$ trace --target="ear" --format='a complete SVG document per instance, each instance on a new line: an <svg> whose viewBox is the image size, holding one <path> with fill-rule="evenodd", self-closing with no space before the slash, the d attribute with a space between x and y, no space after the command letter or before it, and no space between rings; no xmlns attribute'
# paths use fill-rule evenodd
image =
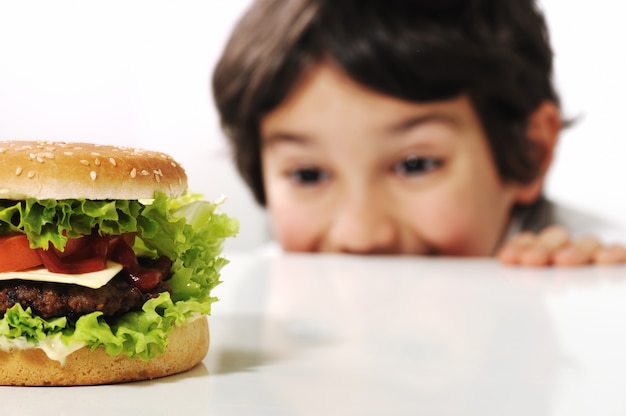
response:
<svg viewBox="0 0 626 416"><path fill-rule="evenodd" d="M523 204L529 204L537 200L541 195L546 175L551 165L562 126L560 110L557 104L552 101L545 101L540 104L534 112L530 115L527 127L527 138L538 147L541 160L538 161L539 167L537 177L529 183L520 185L517 196L517 202Z"/></svg>

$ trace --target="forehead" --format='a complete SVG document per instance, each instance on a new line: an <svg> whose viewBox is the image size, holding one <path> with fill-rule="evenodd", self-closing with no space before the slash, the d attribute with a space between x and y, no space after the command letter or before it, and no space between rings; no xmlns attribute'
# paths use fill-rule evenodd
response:
<svg viewBox="0 0 626 416"><path fill-rule="evenodd" d="M315 67L302 76L281 104L261 119L261 135L265 143L277 134L296 132L312 132L333 134L355 134L378 135L436 122L451 128L462 128L479 124L470 100L464 96L444 101L417 103L407 101L372 90L354 81L333 64L324 63Z"/></svg>

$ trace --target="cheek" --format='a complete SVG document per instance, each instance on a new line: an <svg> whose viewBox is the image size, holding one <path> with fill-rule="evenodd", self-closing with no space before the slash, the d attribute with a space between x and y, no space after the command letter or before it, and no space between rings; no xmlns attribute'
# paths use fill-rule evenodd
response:
<svg viewBox="0 0 626 416"><path fill-rule="evenodd" d="M421 215L421 223L423 236L437 253L443 255L468 255L473 254L477 236L474 226L475 219L468 210L461 210L450 205L441 206L438 210L434 204L429 210Z"/></svg>
<svg viewBox="0 0 626 416"><path fill-rule="evenodd" d="M274 237L284 250L289 251L310 252L315 250L319 225L314 221L315 217L306 209L286 203L278 203L274 202L268 209Z"/></svg>
<svg viewBox="0 0 626 416"><path fill-rule="evenodd" d="M480 199L480 196L462 189L457 189L453 191L428 194L428 201L419 204L419 209L414 217L420 223L415 225L421 235L438 254L456 256L482 256L491 255L499 239L501 231L509 218L500 210Z"/></svg>

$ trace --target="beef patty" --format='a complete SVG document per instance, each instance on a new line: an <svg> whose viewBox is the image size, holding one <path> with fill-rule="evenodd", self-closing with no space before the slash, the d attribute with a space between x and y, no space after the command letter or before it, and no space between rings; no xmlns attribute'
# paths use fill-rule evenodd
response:
<svg viewBox="0 0 626 416"><path fill-rule="evenodd" d="M78 285L18 280L9 280L0 282L0 316L4 316L5 311L18 303L25 309L30 307L34 314L45 319L64 316L74 320L83 315L96 311L102 312L104 317L109 318L114 317L135 309L140 309L145 302L165 291L172 292L167 282L162 282L152 289L144 292L131 285L125 275L121 272L105 285L98 289L94 289Z"/></svg>

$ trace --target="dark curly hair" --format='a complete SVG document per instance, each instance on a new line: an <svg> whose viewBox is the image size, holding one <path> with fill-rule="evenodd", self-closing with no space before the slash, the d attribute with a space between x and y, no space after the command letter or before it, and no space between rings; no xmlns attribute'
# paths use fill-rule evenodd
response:
<svg viewBox="0 0 626 416"><path fill-rule="evenodd" d="M499 173L503 180L528 183L538 175L543 153L525 136L529 116L544 100L559 102L552 80L552 52L543 15L532 0L256 0L237 24L213 73L213 93L223 129L231 143L237 168L260 204L266 204L261 169L259 126L262 118L282 103L294 85L307 70L324 60L331 60L357 82L379 92L413 102L425 102L455 98L464 94L469 97L482 123Z"/></svg>

